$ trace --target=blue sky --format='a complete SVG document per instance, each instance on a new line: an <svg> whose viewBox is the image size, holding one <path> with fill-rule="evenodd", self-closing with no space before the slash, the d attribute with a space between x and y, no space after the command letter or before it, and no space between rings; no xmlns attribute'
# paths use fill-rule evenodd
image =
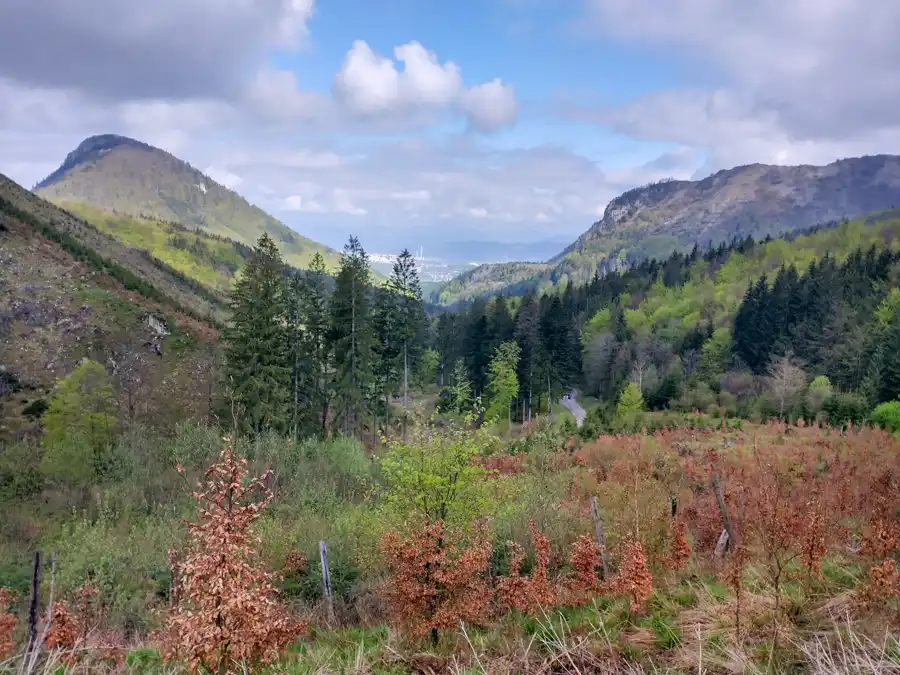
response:
<svg viewBox="0 0 900 675"><path fill-rule="evenodd" d="M632 186L667 177L689 179L748 162L825 164L841 157L900 152L900 41L900 4L873 0L665 0L217 0L93 0L89 3L46 0L5 7L0 39L0 171L29 186L51 171L82 138L95 133L122 133L152 143L192 163L301 232L338 248L354 232L371 251L424 245L433 252L455 241L547 242L549 256L601 217L607 201Z"/></svg>

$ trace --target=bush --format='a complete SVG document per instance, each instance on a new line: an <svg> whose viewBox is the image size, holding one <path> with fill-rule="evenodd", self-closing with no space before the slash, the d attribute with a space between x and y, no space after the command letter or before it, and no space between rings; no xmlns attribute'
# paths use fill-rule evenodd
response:
<svg viewBox="0 0 900 675"><path fill-rule="evenodd" d="M866 419L869 408L865 398L855 393L840 392L832 395L824 404L824 410L828 416L828 422L833 426L842 426L849 421L855 425L862 424Z"/></svg>
<svg viewBox="0 0 900 675"><path fill-rule="evenodd" d="M878 426L892 433L897 433L900 429L900 401L889 401L881 404L875 408L871 415L871 421Z"/></svg>

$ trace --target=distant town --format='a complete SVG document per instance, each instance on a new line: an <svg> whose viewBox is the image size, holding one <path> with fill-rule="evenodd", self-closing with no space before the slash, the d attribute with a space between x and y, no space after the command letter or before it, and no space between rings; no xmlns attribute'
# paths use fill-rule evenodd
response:
<svg viewBox="0 0 900 675"><path fill-rule="evenodd" d="M419 250L413 251L420 277L424 281L435 283L441 283L449 281L467 270L484 263L480 262L450 262L437 257L425 257L424 248L420 246ZM373 268L384 274L389 274L396 259L396 254L378 253L370 253L370 261Z"/></svg>

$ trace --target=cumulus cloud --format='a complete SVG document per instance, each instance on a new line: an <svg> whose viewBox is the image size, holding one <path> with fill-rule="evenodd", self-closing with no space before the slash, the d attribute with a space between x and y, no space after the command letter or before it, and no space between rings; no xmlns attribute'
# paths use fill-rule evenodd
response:
<svg viewBox="0 0 900 675"><path fill-rule="evenodd" d="M434 108L457 106L466 116L472 129L489 132L514 123L517 109L514 89L499 79L465 88L459 67L451 61L441 64L436 54L427 50L416 41L394 48L394 60L375 53L365 41L357 40L346 56L343 66L335 77L334 92L353 111L364 116L409 113L419 107ZM402 64L402 69L398 69L397 63Z"/></svg>
<svg viewBox="0 0 900 675"><path fill-rule="evenodd" d="M832 161L838 157L863 152L900 151L900 126L895 115L900 102L900 43L895 38L900 21L900 5L872 0L761 0L751 3L720 2L708 0L674 0L662 4L653 0L584 0L586 14L580 26L612 39L655 50L675 51L707 70L722 83L716 90L686 89L652 93L620 108L569 109L568 115L593 120L639 137L679 142L709 149L711 169L754 161L786 163Z"/></svg>

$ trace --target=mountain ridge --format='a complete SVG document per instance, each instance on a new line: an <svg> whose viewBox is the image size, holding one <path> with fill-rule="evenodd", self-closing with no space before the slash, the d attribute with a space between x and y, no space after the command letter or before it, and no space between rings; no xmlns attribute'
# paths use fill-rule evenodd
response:
<svg viewBox="0 0 900 675"><path fill-rule="evenodd" d="M240 195L173 154L138 140L113 134L102 134L87 138L68 154L60 166L35 186L34 193L63 207L68 203L87 203L113 213L132 217L174 222L252 246L263 233L268 233L279 247L287 263L305 269L316 252L322 254L329 269L336 269L340 253L296 232Z"/></svg>
<svg viewBox="0 0 900 675"><path fill-rule="evenodd" d="M588 283L596 273L602 275L650 258L663 259L676 251L688 252L695 245L714 245L749 236L759 239L795 232L825 222L854 218L866 214L884 211L900 205L900 155L881 154L841 159L824 165L803 165L787 166L756 163L724 169L700 180L664 180L629 189L610 201L600 219L561 252L549 259L543 270L512 263L479 270L477 292L465 286L469 278L456 277L433 295L448 304L477 295L488 295L508 289L574 283L579 286Z"/></svg>

